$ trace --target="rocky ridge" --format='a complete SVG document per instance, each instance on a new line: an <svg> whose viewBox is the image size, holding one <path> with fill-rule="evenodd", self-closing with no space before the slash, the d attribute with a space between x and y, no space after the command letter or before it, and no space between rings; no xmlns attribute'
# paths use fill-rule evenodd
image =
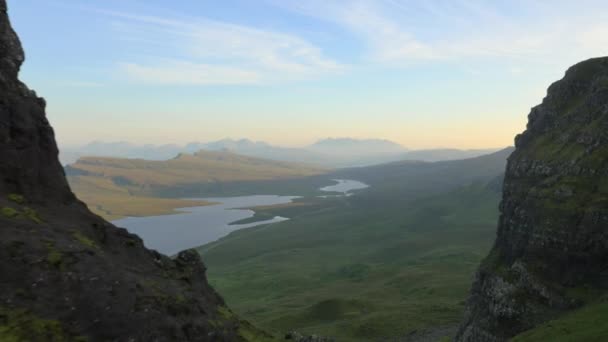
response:
<svg viewBox="0 0 608 342"><path fill-rule="evenodd" d="M187 250L172 259L144 247L141 239L91 213L71 192L58 159L58 151L53 131L45 115L45 102L17 78L25 57L18 38L9 23L6 0L0 0L0 160L0 310L0 341L265 341L271 338L233 315L222 299L207 283L204 266L197 252Z"/></svg>
<svg viewBox="0 0 608 342"><path fill-rule="evenodd" d="M516 137L516 149L509 159L504 182L501 212L495 245L480 267L473 285L464 320L456 337L456 341L504 341L541 323L598 298L608 289L608 166L608 58L596 58L577 64L568 70L563 79L551 85L542 103L531 110L526 132Z"/></svg>

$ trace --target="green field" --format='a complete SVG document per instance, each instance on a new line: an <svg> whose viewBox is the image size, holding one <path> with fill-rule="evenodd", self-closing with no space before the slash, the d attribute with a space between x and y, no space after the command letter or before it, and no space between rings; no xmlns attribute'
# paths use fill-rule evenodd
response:
<svg viewBox="0 0 608 342"><path fill-rule="evenodd" d="M346 340L368 340L372 338L406 335L414 330L455 325L461 317L464 301L469 289L473 273L494 240L499 194L482 185L473 185L439 196L426 199L406 208L360 208L350 199L326 200L324 207L297 214L288 222L238 231L219 241L201 248L212 284L223 295L234 310L263 328L279 333L294 329L311 333L331 335Z"/></svg>
<svg viewBox="0 0 608 342"><path fill-rule="evenodd" d="M163 198L139 195L133 195L126 189L117 185L109 179L100 177L88 176L73 176L69 178L70 186L77 195L79 199L85 202L88 206L90 210L108 220L114 220L126 217L152 216L179 213L174 209L179 208L201 206L213 204L205 201L195 200L186 200L174 198Z"/></svg>
<svg viewBox="0 0 608 342"><path fill-rule="evenodd" d="M341 341L366 341L383 337L396 337L416 333L439 331L445 334L436 337L449 337L462 316L463 303L467 296L474 271L494 241L500 194L500 172L504 167L506 155L500 155L494 159L486 159L485 163L497 163L496 167L479 169L476 161L427 165L426 172L408 171L408 167L382 168L365 176L362 169L344 172L359 172L358 176L372 186L352 197L322 199L309 197L299 201L305 205L262 208L257 211L261 217L278 215L290 217L290 221L238 231L214 243L201 247L200 251L209 269L209 279L236 312L263 328L278 334L291 330L332 336ZM468 179L445 179L444 174L468 165Z"/></svg>
<svg viewBox="0 0 608 342"><path fill-rule="evenodd" d="M540 341L563 342L577 342L581 341L590 342L605 342L608 335L608 326L605 321L608 317L608 300L604 297L597 302L590 304L582 308L566 314L557 319L545 323L534 329L519 335L512 339L513 342L531 342Z"/></svg>

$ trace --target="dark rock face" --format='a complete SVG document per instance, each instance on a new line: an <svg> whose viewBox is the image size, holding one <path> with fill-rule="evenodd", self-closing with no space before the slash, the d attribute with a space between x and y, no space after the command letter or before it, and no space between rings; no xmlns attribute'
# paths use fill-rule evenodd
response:
<svg viewBox="0 0 608 342"><path fill-rule="evenodd" d="M58 151L55 143L53 131L45 117L45 102L17 79L19 69L24 60L24 54L19 41L8 20L5 1L1 1L0 11L0 159L4 162L0 163L0 192L9 193L21 193L34 200L41 202L48 201L73 202L75 198L70 191L57 158Z"/></svg>
<svg viewBox="0 0 608 342"><path fill-rule="evenodd" d="M195 251L183 252L174 260L145 248L140 239L92 214L71 192L57 157L58 153L53 131L45 116L45 102L18 80L18 71L25 58L20 43L9 22L5 0L0 0L0 161L0 284L0 340L24 341L242 341L254 337L263 339L267 337L236 317L225 307L222 299L207 283L204 266Z"/></svg>
<svg viewBox="0 0 608 342"><path fill-rule="evenodd" d="M542 104L532 109L526 131L516 138L516 149L509 159L505 176L500 218L496 242L490 254L481 265L472 289L465 316L456 341L502 341L566 311L582 305L586 300L608 289L608 58L597 58L580 63L569 69L563 79L551 85Z"/></svg>

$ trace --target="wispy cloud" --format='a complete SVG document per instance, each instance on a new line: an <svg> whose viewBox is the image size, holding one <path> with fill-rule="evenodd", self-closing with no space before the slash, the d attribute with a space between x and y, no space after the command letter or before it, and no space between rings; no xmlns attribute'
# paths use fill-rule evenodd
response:
<svg viewBox="0 0 608 342"><path fill-rule="evenodd" d="M137 81L151 84L170 85L226 85L249 84L257 84L261 82L262 78L260 74L256 72L243 69L213 65L192 63L177 60L174 60L152 65L142 65L134 63L121 63L121 68L130 78Z"/></svg>
<svg viewBox="0 0 608 342"><path fill-rule="evenodd" d="M596 1L590 0L588 4L573 7L573 3L565 1L538 2L514 1L500 7L495 3L485 1L467 0L444 1L432 0L416 2L395 0L361 1L357 0L345 1L310 0L306 1L286 0L266 0L280 7L337 24L361 39L366 47L365 55L371 60L380 63L395 65L450 60L464 60L474 58L511 59L541 59L560 57L574 60L608 53L608 24L605 24L606 6Z"/></svg>
<svg viewBox="0 0 608 342"><path fill-rule="evenodd" d="M97 82L77 81L66 81L64 82L58 83L59 86L66 87L87 88L93 88L102 87L105 85L102 83Z"/></svg>
<svg viewBox="0 0 608 342"><path fill-rule="evenodd" d="M120 63L121 69L131 80L154 84L199 85L224 84L258 84L310 79L339 72L345 67L323 54L319 47L295 35L200 18L166 18L101 10L97 11L113 18L113 28L120 33L121 39L128 42L138 54L150 53L142 58Z"/></svg>

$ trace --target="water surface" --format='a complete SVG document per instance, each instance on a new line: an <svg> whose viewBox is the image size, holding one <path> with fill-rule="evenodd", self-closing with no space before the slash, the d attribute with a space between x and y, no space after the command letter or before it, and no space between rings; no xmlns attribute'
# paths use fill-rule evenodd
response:
<svg viewBox="0 0 608 342"><path fill-rule="evenodd" d="M153 249L168 255L173 255L183 250L203 245L225 236L233 231L254 226L287 220L287 218L277 217L270 220L256 222L247 224L229 225L230 223L254 216L254 211L242 208L290 203L296 196L255 195L249 196L210 198L204 198L203 200L220 204L207 206L178 209L183 214L142 217L130 217L114 221L115 225L126 228L132 233L139 235L143 240L146 247Z"/></svg>
<svg viewBox="0 0 608 342"><path fill-rule="evenodd" d="M132 233L139 235L143 240L146 247L153 249L168 255L174 255L183 250L200 246L217 240L236 230L288 220L287 218L277 216L272 219L244 224L229 225L230 223L253 217L255 212L245 208L291 203L298 196L257 195L249 196L206 198L200 199L218 204L207 206L178 209L182 214L142 217L130 217L114 221L115 225L126 228ZM319 191L339 193L320 197L350 196L354 190L367 188L369 186L359 181L351 180L335 179L336 184L323 187Z"/></svg>
<svg viewBox="0 0 608 342"><path fill-rule="evenodd" d="M347 196L352 195L352 191L357 190L364 189L369 187L368 185L362 182L354 180L334 179L333 181L337 182L337 184L327 186L320 188L321 191L328 192L338 192L342 194L337 196L342 196L346 195ZM321 196L324 197L329 197L327 196Z"/></svg>

